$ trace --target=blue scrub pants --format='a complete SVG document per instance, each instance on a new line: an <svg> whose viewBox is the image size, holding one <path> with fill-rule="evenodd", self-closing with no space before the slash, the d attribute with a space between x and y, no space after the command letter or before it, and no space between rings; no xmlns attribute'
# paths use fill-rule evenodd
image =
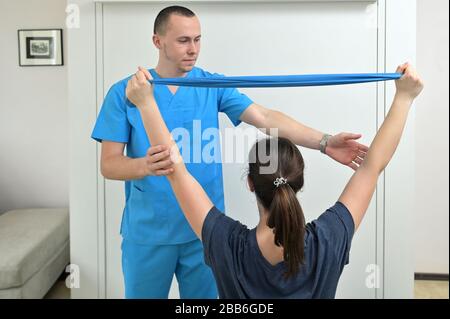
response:
<svg viewBox="0 0 450 319"><path fill-rule="evenodd" d="M175 274L179 285L180 298L185 299L194 299L198 298L211 299L217 299L217 287L211 270L204 262L204 258L203 247L201 241L197 239L188 243L169 245L142 245L133 243L123 238L122 245L122 267L125 285L125 298L160 298L158 299L168 298L168 295L174 274Z"/></svg>

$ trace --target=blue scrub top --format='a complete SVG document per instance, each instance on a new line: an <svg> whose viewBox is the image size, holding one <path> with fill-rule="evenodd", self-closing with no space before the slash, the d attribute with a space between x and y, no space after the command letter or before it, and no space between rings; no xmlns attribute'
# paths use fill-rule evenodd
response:
<svg viewBox="0 0 450 319"><path fill-rule="evenodd" d="M235 126L240 124L239 118L243 111L254 102L234 88L214 88L180 87L174 95L165 85L154 85L154 95L166 124L179 146L188 170L202 186L216 207L221 211L225 211L224 202L220 139L218 135L218 112L225 112ZM137 244L175 244L188 242L197 239L179 206L167 178L163 176L148 176L142 179L125 181L125 206L122 219L121 233L124 238ZM130 76L112 85L105 98L92 133L91 137L99 142L103 140L122 143L126 143L126 155L131 158L144 157L150 145L138 109L126 99L125 89ZM190 77L209 77L220 76L195 67L185 76ZM159 78L158 74L153 70L149 70L154 78ZM211 127L215 130L206 130Z"/></svg>

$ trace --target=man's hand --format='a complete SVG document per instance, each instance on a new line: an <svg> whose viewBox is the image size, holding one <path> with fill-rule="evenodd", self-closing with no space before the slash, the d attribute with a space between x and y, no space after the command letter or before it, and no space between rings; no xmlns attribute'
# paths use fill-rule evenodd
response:
<svg viewBox="0 0 450 319"><path fill-rule="evenodd" d="M131 77L127 84L126 91L126 95L129 101L139 108L143 107L152 101L154 98L152 85L148 81L152 78L149 72L145 69L141 67L138 67L138 71Z"/></svg>
<svg viewBox="0 0 450 319"><path fill-rule="evenodd" d="M148 149L145 157L144 158L144 172L146 176L150 175L159 176L169 175L169 174L173 173L173 163L170 157L170 151L168 147L164 145L156 145L158 146L153 146Z"/></svg>
<svg viewBox="0 0 450 319"><path fill-rule="evenodd" d="M366 154L368 150L368 147L355 141L360 138L362 134L341 133L330 137L325 152L328 156L341 163L348 166L354 170L356 170L363 161Z"/></svg>

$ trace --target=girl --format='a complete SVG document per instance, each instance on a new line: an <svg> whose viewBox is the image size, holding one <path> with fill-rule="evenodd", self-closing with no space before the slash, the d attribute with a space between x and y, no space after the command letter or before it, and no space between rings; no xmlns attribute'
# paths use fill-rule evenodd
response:
<svg viewBox="0 0 450 319"><path fill-rule="evenodd" d="M302 189L304 182L303 174L304 162L298 148L285 138L267 138L256 143L250 152L248 182L250 190L255 193L260 217L259 225L252 230L222 213L215 207L199 184L188 172L176 146L162 118L153 95L153 90L148 81L151 77L148 71L142 68L129 80L126 91L128 99L138 108L151 144L158 145L160 151L166 155L170 153L173 162L172 173L167 176L181 208L194 231L203 243L206 263L212 268L221 298L334 298L338 282L344 266L349 262L349 253L353 235L361 223L375 189L378 177L391 159L400 140L411 104L424 87L413 67L406 63L396 69L404 75L395 82L397 90L389 113L366 154L361 154L360 165L347 184L337 202L314 221L306 224L301 206L295 194ZM264 173L264 166L276 167L276 172ZM268 156L263 152L265 162L259 156L261 149L271 150ZM277 142L277 152L272 146Z"/></svg>

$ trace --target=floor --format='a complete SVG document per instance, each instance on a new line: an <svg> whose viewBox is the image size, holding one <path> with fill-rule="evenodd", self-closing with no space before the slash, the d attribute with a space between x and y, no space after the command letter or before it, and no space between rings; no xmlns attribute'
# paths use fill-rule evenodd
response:
<svg viewBox="0 0 450 319"><path fill-rule="evenodd" d="M414 290L415 299L449 299L449 282L447 281L416 280ZM66 288L65 281L60 279L55 284L44 298L49 299L66 299L70 298L70 289Z"/></svg>
<svg viewBox="0 0 450 319"><path fill-rule="evenodd" d="M44 298L45 299L70 299L70 289L66 287L66 285L65 280L63 280L59 279L52 287Z"/></svg>
<svg viewBox="0 0 450 319"><path fill-rule="evenodd" d="M449 299L449 281L442 281L420 280L415 280L414 295L416 299Z"/></svg>

